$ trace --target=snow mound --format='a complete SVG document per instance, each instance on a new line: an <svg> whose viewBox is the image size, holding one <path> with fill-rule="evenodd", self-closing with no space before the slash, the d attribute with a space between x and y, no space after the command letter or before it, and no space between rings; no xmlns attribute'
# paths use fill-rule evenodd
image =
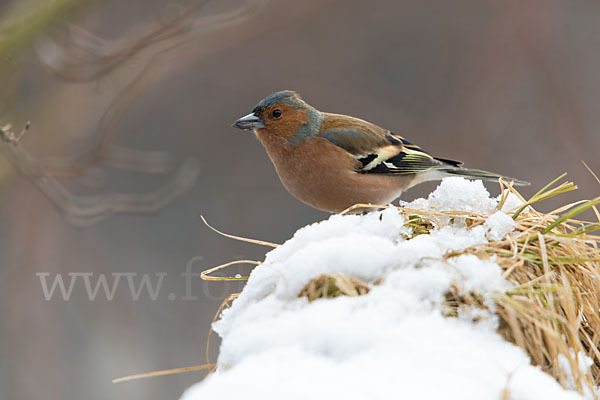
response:
<svg viewBox="0 0 600 400"><path fill-rule="evenodd" d="M213 326L222 339L217 372L184 393L181 400L230 399L300 399L338 396L347 399L386 399L393 398L428 399L582 399L579 394L565 390L551 377L530 364L530 360L520 348L505 341L495 332L497 320L492 312L484 310L462 310L456 318L445 317L445 294L453 287L475 292L493 309L492 295L510 288L498 265L494 261L480 259L473 255L462 255L443 261L442 256L448 252L506 237L514 228L512 218L497 209L498 199L492 198L481 182L455 178L446 178L428 198L402 204L407 208L437 211L466 211L489 216L485 224L468 229L464 220L448 221L447 225L414 237L403 215L395 207L363 215L332 216L327 220L302 228L286 243L267 254L265 261L254 269L241 295ZM320 274L339 273L361 279L372 285L369 293L359 297L342 297L312 301L297 296L304 286ZM519 199L508 197L503 212L520 205Z"/></svg>

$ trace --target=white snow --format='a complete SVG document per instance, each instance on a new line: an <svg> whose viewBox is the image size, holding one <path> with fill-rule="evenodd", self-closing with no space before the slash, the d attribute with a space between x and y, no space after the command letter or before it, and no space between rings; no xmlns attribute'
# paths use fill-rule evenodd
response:
<svg viewBox="0 0 600 400"><path fill-rule="evenodd" d="M574 389L576 388L575 379L572 372L570 363L567 358L562 354L558 354L558 361L560 369L566 374L567 378L567 387ZM579 370L589 372L590 367L594 365L594 361L583 352L580 352L576 355L574 351L571 349L570 354L572 358L576 360ZM587 397L592 398L596 398L600 397L600 390L596 390L595 397L594 396L587 387L584 387L584 391Z"/></svg>
<svg viewBox="0 0 600 400"><path fill-rule="evenodd" d="M440 211L466 211L490 216L485 224L468 230L460 219L411 240L411 229L395 207L365 215L334 216L298 230L292 239L267 254L265 261L254 269L241 295L213 326L222 339L217 372L186 391L181 400L230 399L299 399L316 398L371 399L503 399L521 400L532 399L582 399L578 393L565 390L551 377L530 364L530 360L521 349L503 340L495 331L497 321L492 312L480 309L461 309L458 318L444 317L444 295L451 286L478 293L493 310L492 295L510 287L494 260L481 260L473 255L461 255L445 261L441 258L446 252L506 237L515 228L509 215L496 211L499 199L492 198L480 182L447 177L428 198L404 204L407 208ZM297 295L311 279L326 273L340 273L359 278L372 285L369 293L359 297L341 297L310 302ZM514 197L508 206L514 209L521 204Z"/></svg>
<svg viewBox="0 0 600 400"><path fill-rule="evenodd" d="M504 236L513 231L516 225L512 217L501 211L498 211L488 217L486 221L485 225L489 230L486 236L491 240L500 240L504 238Z"/></svg>

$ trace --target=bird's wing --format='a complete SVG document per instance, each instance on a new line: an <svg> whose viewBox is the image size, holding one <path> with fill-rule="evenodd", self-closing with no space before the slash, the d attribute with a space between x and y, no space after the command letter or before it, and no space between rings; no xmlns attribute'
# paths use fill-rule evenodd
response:
<svg viewBox="0 0 600 400"><path fill-rule="evenodd" d="M418 146L397 135L361 120L346 118L343 125L338 120L337 126L327 128L323 130L320 136L351 154L356 159L361 162L360 173L396 174L413 174L433 169L451 166L459 167L461 162L435 158Z"/></svg>
<svg viewBox="0 0 600 400"><path fill-rule="evenodd" d="M370 163L365 165L359 172L367 173L390 174L414 174L443 166L443 162L437 159L417 146L405 140L401 136L390 134L387 138L393 148L397 150L397 154L392 154L389 147L376 151L377 157Z"/></svg>

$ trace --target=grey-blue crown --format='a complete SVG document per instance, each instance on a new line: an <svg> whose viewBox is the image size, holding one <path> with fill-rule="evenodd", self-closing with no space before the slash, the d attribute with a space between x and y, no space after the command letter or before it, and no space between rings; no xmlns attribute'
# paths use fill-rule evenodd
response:
<svg viewBox="0 0 600 400"><path fill-rule="evenodd" d="M287 104L293 107L297 108L304 107L305 104L297 93L293 91L286 90L284 91L276 92L271 94L260 101L255 107L254 112L263 109L270 107L276 104Z"/></svg>

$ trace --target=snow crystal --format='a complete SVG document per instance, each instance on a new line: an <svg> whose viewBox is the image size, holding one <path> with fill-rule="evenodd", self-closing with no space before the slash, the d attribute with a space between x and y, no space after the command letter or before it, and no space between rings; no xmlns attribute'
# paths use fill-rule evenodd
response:
<svg viewBox="0 0 600 400"><path fill-rule="evenodd" d="M461 286L465 291L469 292L473 291L481 294L494 293L505 291L510 288L508 282L502 278L501 270L496 263L488 260L482 260L472 254L468 254L452 258L447 263L454 268L459 275L458 280Z"/></svg>
<svg viewBox="0 0 600 400"><path fill-rule="evenodd" d="M559 353L558 357L558 361L560 369L566 374L567 378L567 386L573 389L577 388L576 387L575 378L572 371L570 362L565 355ZM575 357L575 352L571 349L570 354L572 358L576 360L579 370L585 373L589 373L589 369L595 362L583 352L579 352ZM597 398L600 394L600 389L596 389L595 397L590 393L588 388L585 388L586 394L591 398Z"/></svg>
<svg viewBox="0 0 600 400"><path fill-rule="evenodd" d="M443 180L433 193L431 193L427 199L429 206L437 211L460 211L471 212L481 214L489 214L494 211L498 203L495 199L491 198L489 193L485 188L482 182L478 180L474 181L470 181L460 177L451 177Z"/></svg>
<svg viewBox="0 0 600 400"><path fill-rule="evenodd" d="M489 230L486 236L491 240L500 240L504 238L507 234L513 231L516 225L515 221L508 215L503 212L499 211L489 216L486 221L485 225Z"/></svg>
<svg viewBox="0 0 600 400"><path fill-rule="evenodd" d="M385 399L393 398L497 400L508 392L511 399L582 399L579 394L565 390L551 377L530 364L530 360L521 349L503 340L497 333L492 297L510 287L494 260L483 260L468 254L446 257L448 252L502 238L515 228L509 215L496 211L499 202L490 196L481 183L460 178L446 178L428 198L410 203L409 207L440 211L466 211L490 216L485 224L469 229L457 221L413 238L403 216L394 208L362 215L334 216L298 230L292 239L267 254L265 261L254 269L243 291L213 328L222 338L217 372L185 392L181 400L228 399L295 399L337 397L348 399ZM331 273L340 273L362 279L371 285L367 295L312 301L298 297L301 290L312 278ZM486 308L460 310L458 318L445 317L447 292L453 287L466 292L474 292L486 299Z"/></svg>
<svg viewBox="0 0 600 400"><path fill-rule="evenodd" d="M506 198L506 200L505 200L501 211L508 213L515 212L523 205L523 201L517 197L514 193L510 192ZM501 200L501 195L500 194L497 198L497 202ZM527 211L531 208L527 207L526 207L525 211Z"/></svg>

